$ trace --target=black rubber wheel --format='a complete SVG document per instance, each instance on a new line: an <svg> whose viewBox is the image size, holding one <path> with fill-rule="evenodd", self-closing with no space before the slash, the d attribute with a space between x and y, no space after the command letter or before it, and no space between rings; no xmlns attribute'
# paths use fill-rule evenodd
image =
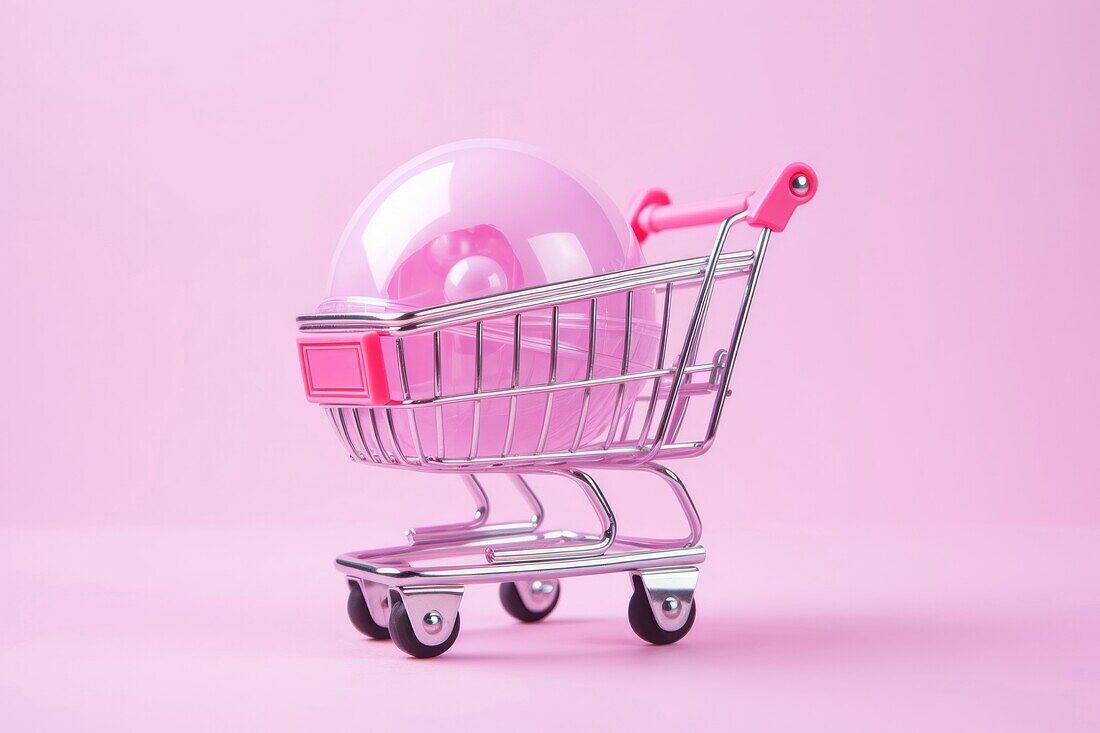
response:
<svg viewBox="0 0 1100 733"><path fill-rule="evenodd" d="M540 611L531 610L525 604L515 583L510 582L500 584L499 594L502 605L508 614L520 621L527 623L537 622L547 617L556 607L560 598L560 583L555 586L553 601L548 607Z"/></svg>
<svg viewBox="0 0 1100 733"><path fill-rule="evenodd" d="M453 645L457 638L460 630L460 616L456 614L453 628L448 638L438 645L430 646L423 644L416 636L413 630L412 623L402 601L398 600L391 607L389 622L389 633L396 646L411 656L422 659L435 657L444 653Z"/></svg>
<svg viewBox="0 0 1100 733"><path fill-rule="evenodd" d="M675 631L666 631L659 626L649 603L648 596L640 579L636 575L633 579L634 591L628 606L628 617L631 627L638 636L649 643L657 645L664 645L674 643L683 638L691 630L696 616L697 602L693 598L687 618L683 626Z"/></svg>
<svg viewBox="0 0 1100 733"><path fill-rule="evenodd" d="M383 640L391 638L388 627L377 624L371 615L359 584L355 582L349 582L349 595L347 603L347 609L348 615L354 627L363 634L373 639Z"/></svg>

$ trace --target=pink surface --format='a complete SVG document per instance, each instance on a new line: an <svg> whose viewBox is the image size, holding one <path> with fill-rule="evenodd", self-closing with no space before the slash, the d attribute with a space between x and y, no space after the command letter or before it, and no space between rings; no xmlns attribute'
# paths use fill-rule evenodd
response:
<svg viewBox="0 0 1100 733"><path fill-rule="evenodd" d="M701 576L698 619L690 635L670 648L641 645L624 618L630 585L626 577L566 579L555 615L535 626L522 625L504 614L493 587L471 586L463 602L462 633L453 648L437 660L411 660L388 643L364 640L342 619L346 588L327 569L329 543L351 546L363 536L360 527L19 530L4 531L0 569L9 580L0 623L22 633L0 648L0 692L10 730L133 729L320 730L331 728L560 731L563 722L590 727L605 722L620 730L690 730L987 731L1094 731L1100 721L1097 580L1082 583L1081 561L1094 554L1100 538L1096 529L1025 528L972 530L795 528L757 523L734 525L731 538L715 537Z"/></svg>
<svg viewBox="0 0 1100 733"><path fill-rule="evenodd" d="M1100 191L1093 7L1083 4L706 4L681 18L662 4L296 5L196 4L174 7L137 3L33 4L7 8L1 28L0 240L3 244L4 419L0 424L0 718L17 728L140 724L311 727L395 722L410 709L432 723L457 710L469 723L538 727L598 720L605 705L644 730L683 720L700 729L1093 730L1097 729L1100 473L1093 456L1100 423L1096 222L1090 211ZM463 635L447 657L424 665L357 638L341 614L343 587L328 562L335 552L395 541L401 528L463 517L465 497L454 481L351 466L301 389L291 317L316 305L342 224L381 175L433 144L479 135L520 139L553 151L594 178L620 206L640 187L661 186L677 201L704 200L753 187L778 160L809 160L827 185L771 245L718 444L704 459L673 466L695 492L710 555L701 577L697 626L681 646L661 650L639 646L624 621L627 585L622 577L566 582L557 620L532 630L509 623L484 587L464 601ZM646 242L650 261L703 252L710 232L689 230ZM662 509L625 485L609 486L626 527L658 520Z"/></svg>

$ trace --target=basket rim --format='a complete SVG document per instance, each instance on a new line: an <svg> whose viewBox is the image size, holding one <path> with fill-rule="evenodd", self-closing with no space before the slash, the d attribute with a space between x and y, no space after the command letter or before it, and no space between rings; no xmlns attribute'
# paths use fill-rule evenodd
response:
<svg viewBox="0 0 1100 733"><path fill-rule="evenodd" d="M709 258L704 256L670 261L616 272L535 286L458 302L437 305L402 313L310 313L296 316L299 331L330 330L375 330L403 332L461 324L465 322L508 315L534 308L547 308L561 303L582 300L643 287L680 283L704 276ZM749 271L757 255L752 249L722 254L719 259L716 276L729 276Z"/></svg>

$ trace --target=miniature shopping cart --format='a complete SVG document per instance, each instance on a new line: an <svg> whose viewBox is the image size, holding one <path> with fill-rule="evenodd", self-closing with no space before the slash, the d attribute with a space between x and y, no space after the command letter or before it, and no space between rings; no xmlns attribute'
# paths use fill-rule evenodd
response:
<svg viewBox="0 0 1100 733"><path fill-rule="evenodd" d="M636 635L656 645L679 641L695 623L698 568L705 558L700 519L684 483L662 461L702 455L712 445L730 388L730 380L771 233L784 230L795 208L814 197L818 180L809 165L794 163L776 170L761 189L699 204L676 205L659 189L638 195L626 214L639 242L659 231L706 224L720 225L711 254L522 289L401 313L318 313L298 317L299 351L308 399L320 405L352 460L372 465L418 471L460 474L477 507L468 522L408 530L407 545L345 553L334 562L349 584L348 612L355 627L372 638L389 638L414 657L435 657L453 646L460 629L459 606L466 583L498 583L504 608L526 623L544 619L557 605L562 577L629 572L634 588L627 612ZM666 484L687 520L688 536L673 539L624 536L600 486L590 473L596 469L642 472ZM543 506L530 479L557 476L581 489L599 519L599 531L545 529ZM617 304L623 354L615 373L594 370L596 334L608 300ZM521 521L491 521L485 476L503 474L531 509ZM560 379L557 367L565 328L586 328L592 339L581 378ZM639 367L627 354L641 333L633 307L639 292L654 296L656 307L648 336L657 341L655 362ZM543 419L539 439L521 447L514 439L516 423L526 418L518 403L538 401ZM477 378L468 389L449 389L440 376L444 360L468 359ZM478 426L492 402L508 419L505 439L489 446ZM536 380L520 380L521 366L528 352L548 353L548 369ZM481 376L489 360L511 363L511 383L486 387ZM433 393L416 395L408 387L412 369L434 373ZM462 407L471 424L458 434L446 429L447 415ZM473 347L458 351L445 347L445 333L469 333ZM613 405L601 412L603 424L593 426L591 404L600 391ZM570 440L547 441L552 413L555 425L569 420ZM722 327L716 350L704 348L703 333L709 321ZM750 248L726 247L734 231L753 232ZM733 305L722 312L712 307L721 290ZM567 394L578 396L564 415L560 408ZM391 369L401 376L396 389L384 376ZM581 322L563 317L566 312L588 314Z"/></svg>

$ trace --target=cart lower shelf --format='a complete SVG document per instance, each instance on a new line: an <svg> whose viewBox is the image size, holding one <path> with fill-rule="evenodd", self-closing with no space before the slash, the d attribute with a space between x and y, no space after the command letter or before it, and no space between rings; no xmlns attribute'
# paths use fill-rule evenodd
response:
<svg viewBox="0 0 1100 733"><path fill-rule="evenodd" d="M430 658L444 653L456 642L460 628L459 607L465 587L457 579L470 583L500 582L500 601L507 612L520 621L531 623L544 619L557 607L563 577L630 571L634 588L628 607L628 619L635 633L646 642L660 645L674 643L688 634L695 620L697 605L694 596L699 570L696 566L670 564L693 556L699 562L706 556L701 546L678 552L614 552L579 567L577 559L550 570L543 564L529 563L521 566L493 568L502 572L473 574L468 569L430 569L422 571L384 567L338 558L337 565L345 571L349 587L348 614L355 628L374 639L392 639L401 650L417 658Z"/></svg>
<svg viewBox="0 0 1100 733"><path fill-rule="evenodd" d="M503 608L520 621L535 622L547 617L559 603L562 578L622 572L631 573L634 589L628 608L630 624L639 637L653 644L670 644L686 636L696 617L695 591L699 569L707 554L698 542L702 525L682 482L670 470L652 463L644 469L663 478L675 495L689 523L689 536L677 539L656 539L619 536L613 513L597 483L589 475L573 469L560 471L583 488L604 528L599 535L564 530L542 531L543 507L523 476L512 476L516 486L533 510L530 520L500 524L488 523L489 500L476 475L466 477L477 508L470 522L408 530L409 545L344 553L335 559L336 568L345 576L349 586L348 612L354 626L368 637L392 639L399 648L418 659L438 656L453 646L460 629L459 607L466 584L499 583Z"/></svg>

